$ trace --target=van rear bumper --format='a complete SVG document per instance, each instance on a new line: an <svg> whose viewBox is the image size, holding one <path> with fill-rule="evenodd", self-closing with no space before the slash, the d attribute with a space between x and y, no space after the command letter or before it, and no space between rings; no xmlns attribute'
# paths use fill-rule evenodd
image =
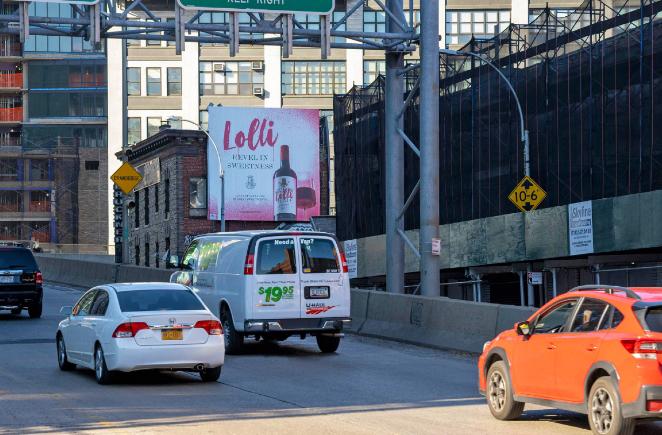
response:
<svg viewBox="0 0 662 435"><path fill-rule="evenodd" d="M337 316L332 318L322 318L286 319L256 319L246 320L244 324L244 332L274 332L278 331L289 332L305 332L328 331L340 331L351 323L351 318L347 317L338 318Z"/></svg>

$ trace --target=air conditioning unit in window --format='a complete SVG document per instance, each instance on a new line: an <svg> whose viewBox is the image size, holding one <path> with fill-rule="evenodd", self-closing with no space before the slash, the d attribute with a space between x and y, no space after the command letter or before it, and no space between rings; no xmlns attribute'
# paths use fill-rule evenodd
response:
<svg viewBox="0 0 662 435"><path fill-rule="evenodd" d="M254 86L253 89L253 95L256 96L264 96L264 91L263 87Z"/></svg>
<svg viewBox="0 0 662 435"><path fill-rule="evenodd" d="M261 61L254 61L256 62L252 62L252 70L257 71L262 71L263 69L263 62Z"/></svg>
<svg viewBox="0 0 662 435"><path fill-rule="evenodd" d="M224 63L214 63L213 66L214 71L217 72L225 72L226 68L226 64Z"/></svg>

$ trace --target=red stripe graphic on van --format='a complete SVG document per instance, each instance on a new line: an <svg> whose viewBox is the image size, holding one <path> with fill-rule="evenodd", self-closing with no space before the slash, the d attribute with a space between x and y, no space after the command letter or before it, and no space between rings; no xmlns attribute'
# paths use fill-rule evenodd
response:
<svg viewBox="0 0 662 435"><path fill-rule="evenodd" d="M312 315L316 315L322 313L323 313L337 306L327 306L325 307L309 307L307 308L307 312L306 314Z"/></svg>

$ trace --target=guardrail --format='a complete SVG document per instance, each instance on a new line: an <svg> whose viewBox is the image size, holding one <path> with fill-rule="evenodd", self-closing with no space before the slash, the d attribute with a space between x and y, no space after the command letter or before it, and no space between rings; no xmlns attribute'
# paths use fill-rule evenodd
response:
<svg viewBox="0 0 662 435"><path fill-rule="evenodd" d="M351 310L352 324L346 332L430 347L480 353L485 342L493 339L498 333L514 327L515 323L529 318L535 309L523 307L457 300L440 297L435 298L375 291L351 289ZM119 282L168 282L173 270L62 258L52 254L35 254L45 281L87 288L98 285Z"/></svg>

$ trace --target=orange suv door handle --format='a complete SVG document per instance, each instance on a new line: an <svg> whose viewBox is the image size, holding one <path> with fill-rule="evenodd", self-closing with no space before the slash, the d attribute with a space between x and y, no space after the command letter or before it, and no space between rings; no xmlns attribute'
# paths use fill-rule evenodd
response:
<svg viewBox="0 0 662 435"><path fill-rule="evenodd" d="M597 349L597 348L598 347L593 344L589 345L586 349L589 351L593 351Z"/></svg>
<svg viewBox="0 0 662 435"><path fill-rule="evenodd" d="M552 350L556 348L556 345L553 343L548 343L548 349Z"/></svg>

